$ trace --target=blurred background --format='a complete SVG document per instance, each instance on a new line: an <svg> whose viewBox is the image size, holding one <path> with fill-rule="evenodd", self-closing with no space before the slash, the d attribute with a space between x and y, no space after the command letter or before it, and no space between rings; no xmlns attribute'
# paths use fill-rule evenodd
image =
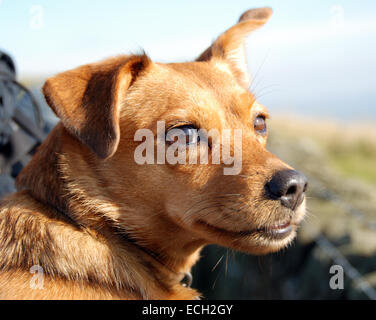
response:
<svg viewBox="0 0 376 320"><path fill-rule="evenodd" d="M11 157L0 174L0 195L12 190L12 180L31 157L36 147L57 121L41 96L40 88L46 78L61 71L118 54L139 52L143 49L156 62L176 62L193 60L223 31L234 24L242 12L253 7L271 6L275 12L268 24L250 36L247 42L247 57L253 80L251 89L261 103L267 106L271 115L269 149L285 161L306 174L310 182L308 201L309 214L292 246L278 253L260 257L251 256L215 246L205 247L200 261L193 270L194 285L207 299L376 299L376 80L376 2L371 0L355 1L242 0L224 1L54 1L0 0L0 50L8 53L15 63L16 77L13 71L6 81L0 65L0 118L11 112L5 108L5 97L12 94L18 114L15 121L21 129L18 138L10 134L15 127L0 121L0 131L10 133L0 138L0 152ZM344 273L344 284L339 289L331 288L330 282L337 273L333 273L332 265L339 265ZM40 105L40 113L32 108L33 103ZM21 146L16 150L10 150L10 144ZM9 63L3 62L4 68L11 69ZM28 90L36 97L36 103L31 97ZM22 86L14 84L16 79Z"/></svg>

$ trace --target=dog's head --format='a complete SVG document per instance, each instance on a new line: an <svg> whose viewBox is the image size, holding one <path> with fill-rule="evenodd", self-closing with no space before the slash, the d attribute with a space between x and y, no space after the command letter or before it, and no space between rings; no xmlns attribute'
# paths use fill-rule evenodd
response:
<svg viewBox="0 0 376 320"><path fill-rule="evenodd" d="M303 218L305 211L305 201L306 179L265 149L268 133L266 125L267 111L248 90L251 82L246 62L244 43L250 33L265 24L271 15L270 8L248 10L240 18L238 23L219 36L216 41L193 62L165 64L152 62L146 55L122 56L62 73L48 80L43 89L47 102L59 117L67 131L78 140L96 164L96 170L109 194L123 205L129 205L132 201L138 203L139 212L147 211L171 222L191 235L192 239L201 239L208 243L215 243L253 253L265 253L277 250L285 246L294 238L297 226ZM187 163L175 163L167 159L177 155L182 156ZM149 152L145 157L145 164L140 164L137 158ZM146 139L152 140L152 149L146 150ZM225 141L223 133L230 129L231 137ZM233 159L231 173L231 166L224 155L227 147L227 159ZM195 134L199 129L208 131L201 134ZM208 163L200 163L201 158L206 158ZM210 130L219 134L209 135ZM162 122L163 129L157 129Z"/></svg>

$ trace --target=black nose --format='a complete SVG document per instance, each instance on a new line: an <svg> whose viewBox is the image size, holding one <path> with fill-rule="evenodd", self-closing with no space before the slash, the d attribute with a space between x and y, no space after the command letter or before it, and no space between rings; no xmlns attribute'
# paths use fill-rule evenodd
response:
<svg viewBox="0 0 376 320"><path fill-rule="evenodd" d="M272 199L279 199L284 206L290 209L295 210L297 206L301 204L304 199L304 192L306 191L308 183L307 182L307 178L302 174L296 171L292 170L283 170L276 173L272 178L266 185L267 192Z"/></svg>

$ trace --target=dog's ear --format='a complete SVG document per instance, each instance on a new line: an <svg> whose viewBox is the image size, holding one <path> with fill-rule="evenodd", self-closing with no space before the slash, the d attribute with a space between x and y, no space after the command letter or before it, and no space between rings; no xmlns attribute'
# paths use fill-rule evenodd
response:
<svg viewBox="0 0 376 320"><path fill-rule="evenodd" d="M115 153L119 142L119 106L121 99L140 71L146 68L150 61L146 55L138 56L123 56L109 59L98 63L86 65L59 74L47 80L43 87L43 92L49 105L60 119L67 130L103 159L110 157Z"/></svg>
<svg viewBox="0 0 376 320"><path fill-rule="evenodd" d="M252 9L243 13L239 19L238 23L220 35L209 48L206 49L197 59L197 61L209 61L212 57L225 59L228 62L233 73L241 85L248 89L250 82L250 78L247 65L245 53L245 42L248 35L252 32L265 24L269 19L272 14L272 9L266 7L264 8Z"/></svg>

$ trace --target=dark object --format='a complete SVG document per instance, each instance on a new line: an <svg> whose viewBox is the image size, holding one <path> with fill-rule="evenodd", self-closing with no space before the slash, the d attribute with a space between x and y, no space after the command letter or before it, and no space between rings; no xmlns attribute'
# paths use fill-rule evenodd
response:
<svg viewBox="0 0 376 320"><path fill-rule="evenodd" d="M280 200L283 205L288 208L294 210L303 200L303 195L307 188L307 180L305 176L299 172L292 170L284 170L276 173L272 178L266 185L266 189L270 197L277 200Z"/></svg>
<svg viewBox="0 0 376 320"><path fill-rule="evenodd" d="M45 135L44 126L45 126L38 103L28 89L16 81L16 68L10 56L0 51L0 198L5 194L14 191L13 180L30 159L35 150L44 139Z"/></svg>

